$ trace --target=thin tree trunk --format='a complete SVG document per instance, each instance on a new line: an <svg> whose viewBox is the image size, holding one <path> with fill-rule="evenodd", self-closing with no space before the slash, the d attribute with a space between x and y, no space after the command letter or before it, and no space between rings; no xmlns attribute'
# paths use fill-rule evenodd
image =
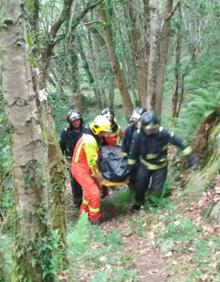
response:
<svg viewBox="0 0 220 282"><path fill-rule="evenodd" d="M46 281L54 281L53 277L48 274L43 279L43 267L41 254L48 258L48 267L51 267L50 262L51 251L46 247L49 243L47 239L48 226L47 221L47 192L45 171L46 159L37 112L36 100L31 77L31 71L27 61L28 57L28 53L26 47L26 40L24 16L22 9L22 1L16 0L9 0L4 8L4 16L1 21L5 24L1 28L1 45L3 50L2 54L3 58L2 63L4 67L2 73L3 93L6 103L6 110L11 129L12 152L13 162L13 177L14 187L16 191L16 208L19 215L19 220L17 226L16 249L15 255L17 276L21 280L27 280L35 282ZM38 252L41 248L49 253Z"/></svg>
<svg viewBox="0 0 220 282"><path fill-rule="evenodd" d="M143 21L144 31L144 43L145 55L144 64L145 82L145 94L144 92L141 98L142 104L142 105L146 107L148 105L143 103L147 100L148 91L149 75L150 51L150 5L149 0L143 0L144 10L144 17Z"/></svg>
<svg viewBox="0 0 220 282"><path fill-rule="evenodd" d="M177 23L176 34L175 54L175 69L174 67L175 82L174 91L172 99L172 116L173 118L177 117L177 107L179 100L180 87L181 77L180 71L181 65L180 67L181 49L181 34L182 18L181 5L179 5L178 10L178 14L179 22Z"/></svg>
<svg viewBox="0 0 220 282"><path fill-rule="evenodd" d="M145 97L144 102L143 104L150 110L155 109L156 99L156 92L157 72L158 68L159 48L159 39L160 23L159 12L157 7L152 7L150 13L151 17L150 24L150 53L149 60L148 79L148 83L147 94Z"/></svg>
<svg viewBox="0 0 220 282"><path fill-rule="evenodd" d="M101 63L98 54L102 53L101 52L101 40L103 41L100 35L96 29L93 34L93 38L90 31L88 31L89 41L90 44L89 44L92 57L93 66L95 78L95 83L97 91L98 97L98 102L100 110L106 106L106 99L104 90L102 84L102 76Z"/></svg>
<svg viewBox="0 0 220 282"><path fill-rule="evenodd" d="M47 55L50 56L54 47L56 43L49 41L53 39L55 41L56 34L61 26L65 20L65 18L68 14L68 8L70 8L72 1L68 0L64 4L63 8L59 17L57 21L53 25L48 39L48 43L46 48L45 53L43 51L41 58L41 67L40 71L33 72L33 80L35 92L37 98L38 108L41 118L41 123L43 131L44 139L45 144L46 142L47 154L47 171L48 177L51 187L49 197L50 208L52 223L52 227L59 230L59 234L61 237L62 242L62 246L65 246L66 231L65 202L64 189L65 191L65 180L66 170L61 152L58 143L55 129L55 125L53 117L51 108L47 100L46 83L46 77L50 58L45 56ZM34 33L38 33L38 30L33 30ZM33 27L37 28L37 24ZM36 16L35 21L37 22Z"/></svg>
<svg viewBox="0 0 220 282"><path fill-rule="evenodd" d="M81 38L78 35L77 38L77 42L78 50L80 54L83 64L83 67L87 74L89 81L90 84L92 85L94 82L94 78L92 72L91 72L89 64L87 59L86 54L84 51L84 49Z"/></svg>
<svg viewBox="0 0 220 282"><path fill-rule="evenodd" d="M170 15L172 11L173 0L167 0L165 10L164 17L164 21L160 35L160 56L159 60L157 76L156 85L156 96L155 111L159 117L161 114L162 109L163 89L163 85L165 73L166 64L167 64L168 51L169 41L170 23L171 19Z"/></svg>
<svg viewBox="0 0 220 282"><path fill-rule="evenodd" d="M149 42L145 40L145 32L147 32L147 28L146 23L144 26L145 30L143 35L140 22L140 14L137 10L139 6L134 2L130 2L129 7L129 13L131 28L130 36L130 40L132 47L133 55L134 59L137 78L137 85L138 89L139 99L143 105L144 99L145 95L146 97L147 87L148 67L147 63L148 61L149 45L148 43L146 47L145 44ZM144 17L144 18L148 16L148 12ZM137 8L134 7L135 3L137 5ZM146 11L150 10L145 7ZM145 21L148 22L148 20Z"/></svg>
<svg viewBox="0 0 220 282"><path fill-rule="evenodd" d="M105 25L103 32L105 42L108 53L109 59L112 65L114 75L118 85L121 95L123 102L123 103L125 110L125 116L128 121L129 117L133 107L127 88L126 83L124 79L123 74L120 68L120 64L119 63L115 52L113 38L111 29L106 25L107 21L107 18L106 13L104 9L101 9L98 11L101 22Z"/></svg>

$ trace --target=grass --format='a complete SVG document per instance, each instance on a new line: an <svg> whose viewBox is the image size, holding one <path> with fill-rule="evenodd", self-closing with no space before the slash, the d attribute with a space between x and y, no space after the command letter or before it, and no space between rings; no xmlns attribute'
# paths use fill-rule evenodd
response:
<svg viewBox="0 0 220 282"><path fill-rule="evenodd" d="M123 252L123 243L120 234L116 229L112 228L108 233L104 234L101 227L94 226L90 226L86 215L84 214L79 220L73 231L68 232L68 254L71 267L70 272L71 281L80 281L80 279L91 279L85 281L126 281L129 277L133 277L133 272L131 268L131 264L132 260Z"/></svg>

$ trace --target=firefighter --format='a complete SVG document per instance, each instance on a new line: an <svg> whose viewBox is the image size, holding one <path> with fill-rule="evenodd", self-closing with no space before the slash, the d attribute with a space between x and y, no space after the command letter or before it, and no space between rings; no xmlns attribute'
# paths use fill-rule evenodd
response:
<svg viewBox="0 0 220 282"><path fill-rule="evenodd" d="M99 157L101 145L101 139L107 134L111 133L111 124L107 118L102 115L97 115L94 121L90 123L88 132L82 135L82 136L78 141L74 150L72 161L72 165L71 169L73 175L81 186L83 191L83 200L80 208L80 212L85 212L88 214L91 224L100 224L101 217L100 206L100 192L99 185L97 179L99 175L97 164Z"/></svg>
<svg viewBox="0 0 220 282"><path fill-rule="evenodd" d="M138 107L134 109L130 117L129 124L127 128L125 129L124 136L122 143L122 151L124 156L127 157L129 154L130 149L134 132L140 127L140 123L141 117L146 111L146 109L142 107Z"/></svg>
<svg viewBox="0 0 220 282"><path fill-rule="evenodd" d="M132 210L139 210L145 201L145 193L148 188L148 203L155 200L155 205L162 192L164 183L166 179L167 175L168 160L167 159L168 144L170 143L176 146L182 150L183 155L187 156L187 159L190 166L194 166L197 164L198 160L197 156L192 153L192 149L184 145L181 139L166 129L160 127L158 118L153 111L148 111L141 117L141 129L135 132L128 160L130 171L134 170L134 169L137 164L137 169L135 175L134 187L135 201L134 205L132 206ZM150 183L150 187L148 187Z"/></svg>
<svg viewBox="0 0 220 282"><path fill-rule="evenodd" d="M146 111L146 109L142 107L136 107L132 112L130 118L129 122L130 122L128 126L125 130L124 137L122 143L122 150L123 156L127 158L128 157L131 146L134 133L139 127L140 129L140 123L141 117ZM134 169L133 170L129 177L129 181L128 185L131 191L133 191L134 181L135 172Z"/></svg>
<svg viewBox="0 0 220 282"><path fill-rule="evenodd" d="M117 146L120 145L123 136L123 132L116 120L113 110L110 108L106 108L101 111L101 115L103 115L106 117L107 117L111 124L112 134L110 134L107 136L103 138L103 145Z"/></svg>
<svg viewBox="0 0 220 282"><path fill-rule="evenodd" d="M62 131L59 142L62 153L65 157L68 167L68 169L71 162L71 159L73 154L74 148L78 140L86 130L84 126L83 125L83 119L81 113L75 110L70 110L67 116L67 121L70 125ZM79 208L81 204L82 200L82 191L81 187L72 175L71 171L69 169L71 183L71 187L72 191L74 207Z"/></svg>

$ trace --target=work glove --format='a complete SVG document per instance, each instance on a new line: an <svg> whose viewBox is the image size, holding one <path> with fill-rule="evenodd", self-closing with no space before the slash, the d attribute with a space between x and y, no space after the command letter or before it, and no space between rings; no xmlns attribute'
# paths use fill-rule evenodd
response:
<svg viewBox="0 0 220 282"><path fill-rule="evenodd" d="M198 167L198 156L196 154L192 153L188 155L187 158L188 165L194 169Z"/></svg>

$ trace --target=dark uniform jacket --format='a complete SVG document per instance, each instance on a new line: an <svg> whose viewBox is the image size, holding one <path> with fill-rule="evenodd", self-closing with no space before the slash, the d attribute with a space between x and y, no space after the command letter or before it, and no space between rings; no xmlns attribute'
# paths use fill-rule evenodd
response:
<svg viewBox="0 0 220 282"><path fill-rule="evenodd" d="M61 134L59 144L60 142L60 147L63 154L66 158L70 160L73 154L74 149L76 144L78 140L82 135L84 133L88 130L86 129L82 126L79 132L75 132L71 127L65 128Z"/></svg>
<svg viewBox="0 0 220 282"><path fill-rule="evenodd" d="M162 168L167 166L167 160L168 144L170 143L178 147L183 150L183 154L188 154L191 149L190 147L185 147L180 138L175 135L171 133L166 129L160 127L158 132L154 134L147 136L143 132L139 130L134 133L133 139L129 156L128 163L130 166L134 166L139 161L145 165L149 170L154 170Z"/></svg>
<svg viewBox="0 0 220 282"><path fill-rule="evenodd" d="M129 125L125 130L124 135L124 137L122 143L122 151L126 157L127 155L128 157L129 153L131 147L133 136L134 133L137 129L134 124Z"/></svg>

